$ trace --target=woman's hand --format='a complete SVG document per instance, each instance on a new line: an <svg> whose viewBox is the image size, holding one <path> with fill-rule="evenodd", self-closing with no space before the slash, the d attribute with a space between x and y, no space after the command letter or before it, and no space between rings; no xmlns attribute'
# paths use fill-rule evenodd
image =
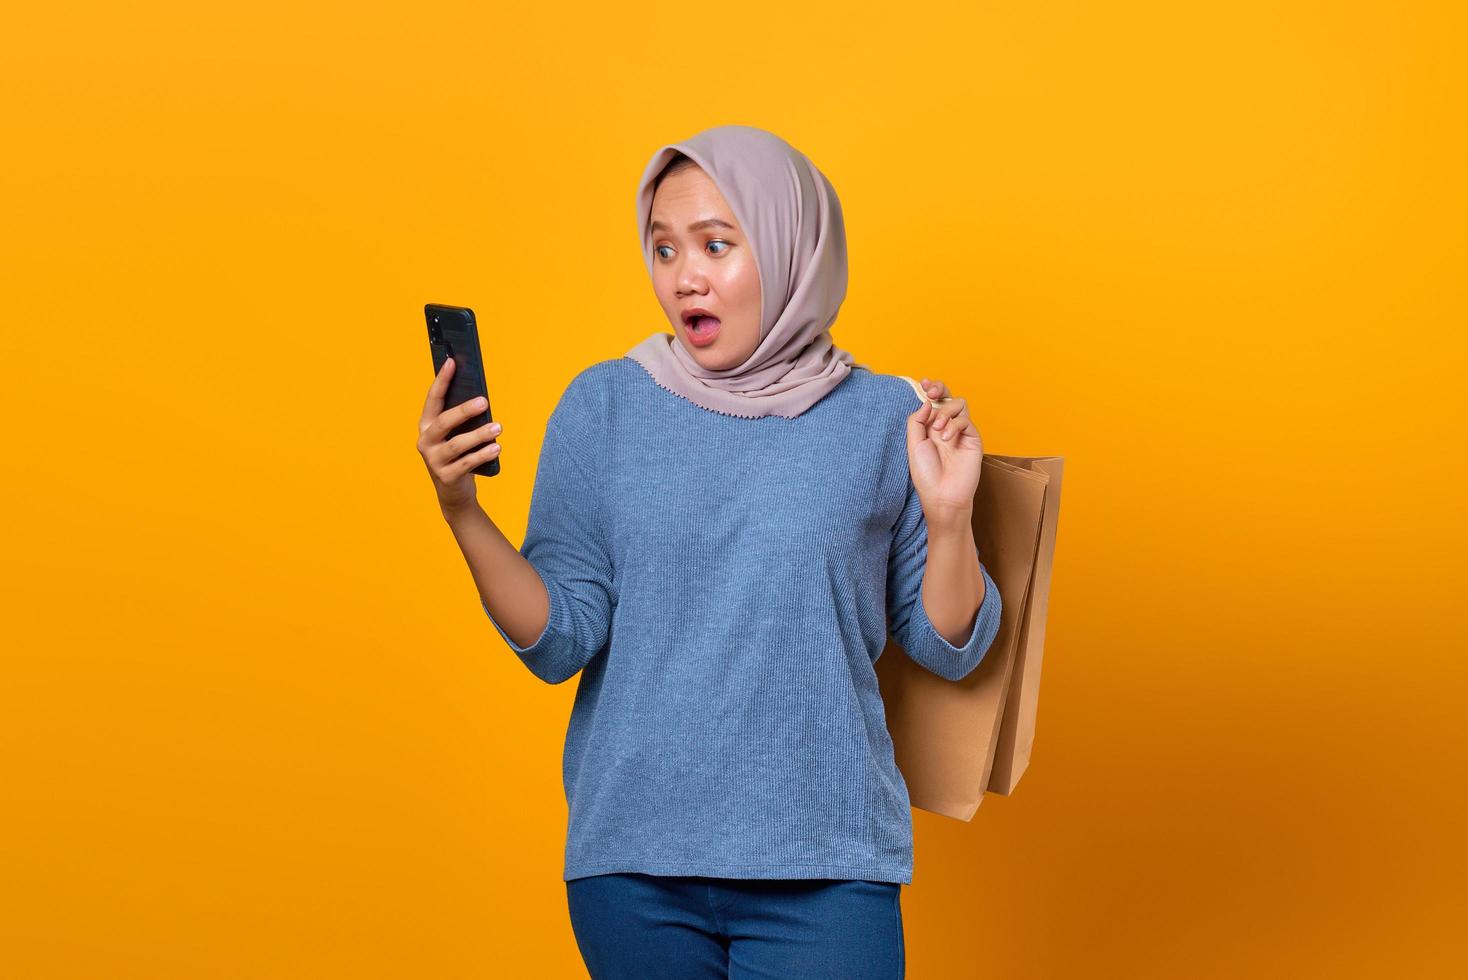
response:
<svg viewBox="0 0 1468 980"><path fill-rule="evenodd" d="M499 422L493 422L452 438L445 438L455 427L487 408L483 398L475 398L445 411L443 407L447 390L457 364L448 357L429 389L420 420L417 447L424 460L435 486L441 509L446 515L471 505L476 501L476 486L472 469L496 457L501 448L496 441L481 447L480 443L497 438L503 428Z"/></svg>
<svg viewBox="0 0 1468 980"><path fill-rule="evenodd" d="M945 517L971 514L975 494L979 484L983 453L982 439L967 413L966 399L948 395L943 382L924 378L920 381L929 398L942 401L936 407L927 402L908 417L907 440L911 477L922 504L925 516L931 520Z"/></svg>

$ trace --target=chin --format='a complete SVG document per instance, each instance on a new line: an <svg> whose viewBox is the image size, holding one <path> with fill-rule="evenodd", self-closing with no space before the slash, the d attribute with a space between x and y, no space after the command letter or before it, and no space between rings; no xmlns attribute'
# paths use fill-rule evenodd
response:
<svg viewBox="0 0 1468 980"><path fill-rule="evenodd" d="M750 357L753 352L752 348L743 355L737 357L732 354L731 339L726 335L721 335L710 347L698 347L687 338L681 328L675 326L674 333L676 340L693 359L706 369L713 370L725 370L737 367Z"/></svg>

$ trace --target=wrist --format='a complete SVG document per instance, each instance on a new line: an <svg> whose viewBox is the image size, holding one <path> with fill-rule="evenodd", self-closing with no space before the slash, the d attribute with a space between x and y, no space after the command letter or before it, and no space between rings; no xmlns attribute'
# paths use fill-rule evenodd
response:
<svg viewBox="0 0 1468 980"><path fill-rule="evenodd" d="M452 526L474 518L483 512L476 498L471 498L463 503L447 504L440 502L440 511L445 521Z"/></svg>
<svg viewBox="0 0 1468 980"><path fill-rule="evenodd" d="M942 507L924 511L924 518L927 524L929 538L940 537L961 537L972 534L972 525L973 507Z"/></svg>

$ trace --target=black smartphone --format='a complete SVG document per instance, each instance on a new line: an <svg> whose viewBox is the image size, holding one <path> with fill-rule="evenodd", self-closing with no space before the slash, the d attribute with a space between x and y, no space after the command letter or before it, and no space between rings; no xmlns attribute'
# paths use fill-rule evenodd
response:
<svg viewBox="0 0 1468 980"><path fill-rule="evenodd" d="M444 403L445 410L477 397L484 397L486 405L485 411L473 416L454 428L447 438L452 438L492 422L481 351L474 312L469 308L429 303L424 305L435 376L441 371L447 358L454 357L455 368ZM497 456L473 470L476 475L495 476L501 471ZM477 451L495 440L489 440L474 447L472 451Z"/></svg>

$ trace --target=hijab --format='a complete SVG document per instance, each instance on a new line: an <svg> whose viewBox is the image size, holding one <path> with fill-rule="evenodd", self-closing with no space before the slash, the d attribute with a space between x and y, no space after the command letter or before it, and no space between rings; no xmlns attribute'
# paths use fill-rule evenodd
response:
<svg viewBox="0 0 1468 980"><path fill-rule="evenodd" d="M798 417L849 375L855 362L852 354L835 346L829 329L844 299L848 282L846 241L841 206L831 183L804 155L775 134L750 126L726 125L707 129L685 140L658 148L645 168L636 198L642 247L650 275L656 255L649 229L655 181L666 165L680 152L693 160L717 186L752 245L761 287L760 341L747 360L734 368L710 371L699 364L673 333L656 332L626 353L644 367L657 384L711 411L743 418Z"/></svg>

